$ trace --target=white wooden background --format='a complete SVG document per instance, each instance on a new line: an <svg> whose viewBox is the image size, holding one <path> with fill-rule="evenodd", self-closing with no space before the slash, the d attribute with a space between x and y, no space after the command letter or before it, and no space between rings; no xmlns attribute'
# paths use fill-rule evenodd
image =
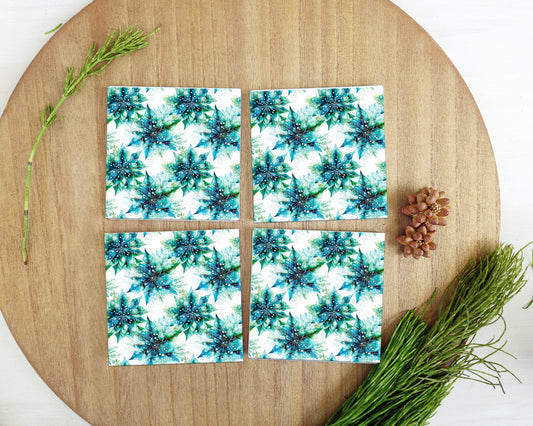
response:
<svg viewBox="0 0 533 426"><path fill-rule="evenodd" d="M439 43L462 75L477 101L491 138L499 173L502 209L501 240L520 247L533 239L533 4L530 0L393 0L396 4L415 19ZM522 380L522 385L509 376L504 378L506 394L487 386L464 380L458 382L431 421L431 425L533 425L533 307L526 311L521 307L533 297L533 273L530 267L527 275L531 283L505 308L504 317L507 323L507 350L516 355L516 360L503 355L497 358ZM69 19L88 4L89 0L0 0L0 112L4 109L10 95L25 69L49 37L44 32ZM20 351L4 321L0 315L0 425L87 425L84 421L65 405L46 385L35 372ZM481 340L501 331L501 323L482 331ZM531 263L531 247L526 257Z"/></svg>

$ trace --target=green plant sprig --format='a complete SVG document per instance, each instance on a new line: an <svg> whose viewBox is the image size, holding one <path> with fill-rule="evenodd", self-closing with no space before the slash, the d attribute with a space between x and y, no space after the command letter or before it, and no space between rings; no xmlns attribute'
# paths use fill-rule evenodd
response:
<svg viewBox="0 0 533 426"><path fill-rule="evenodd" d="M66 78L63 84L62 95L55 105L47 105L41 113L41 129L33 145L28 162L26 180L24 207L24 226L22 251L24 264L28 264L28 253L27 249L29 222L29 202L31 175L35 152L47 128L60 118L57 114L64 101L80 91L84 85L88 77L102 74L107 66L116 58L130 54L147 46L149 37L158 32L159 28L148 34L134 26L125 30L110 30L102 46L98 50L95 43L92 44L81 68L77 71L72 67L67 68Z"/></svg>
<svg viewBox="0 0 533 426"><path fill-rule="evenodd" d="M44 33L46 35L53 33L59 29L63 24L64 23L59 23L57 26L49 30Z"/></svg>
<svg viewBox="0 0 533 426"><path fill-rule="evenodd" d="M505 330L498 336L485 343L474 343L473 338L480 329L500 319L503 306L522 289L525 284L523 265L523 249L515 252L511 245L499 245L496 249L478 261L470 261L446 289L437 320L430 326L422 318L423 312L409 311L403 316L393 334L379 364L373 368L366 379L329 420L327 424L336 426L353 425L420 425L425 424L448 394L458 378L468 378L503 389L500 378L503 373L512 373L501 364L492 360L492 355L503 351L505 344L502 340ZM487 351L485 355L477 355L480 349Z"/></svg>

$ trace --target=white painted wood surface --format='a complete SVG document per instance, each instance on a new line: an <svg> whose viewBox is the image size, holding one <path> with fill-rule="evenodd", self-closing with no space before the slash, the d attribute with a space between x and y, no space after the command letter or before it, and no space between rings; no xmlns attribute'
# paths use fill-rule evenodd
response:
<svg viewBox="0 0 533 426"><path fill-rule="evenodd" d="M519 247L533 239L533 133L530 128L533 121L533 3L529 0L498 1L494 0L394 0L396 4L413 17L436 40L451 59L465 80L478 104L491 138L499 173L502 209L501 240ZM522 380L521 384L509 376L504 377L505 395L487 386L464 380L459 381L431 421L431 425L533 425L533 308L525 310L521 307L533 297L533 281L504 309L504 317L507 323L507 350L515 355L516 359L503 355L496 357ZM88 0L0 0L0 86L0 112L4 109L10 95L25 69L49 38L44 32L69 19L87 4ZM84 421L57 398L34 371L21 352L5 323L0 315L0 425L87 425ZM481 341L500 331L502 324L497 324L482 331ZM528 278L532 281L533 273L529 267ZM531 247L526 257L531 263Z"/></svg>

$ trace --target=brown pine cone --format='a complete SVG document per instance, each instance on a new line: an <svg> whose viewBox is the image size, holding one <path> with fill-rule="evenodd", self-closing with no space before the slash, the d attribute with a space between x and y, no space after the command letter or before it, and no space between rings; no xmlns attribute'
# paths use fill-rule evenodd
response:
<svg viewBox="0 0 533 426"><path fill-rule="evenodd" d="M412 224L415 229L424 224L429 232L435 231L435 225L445 226L447 222L444 216L448 216L450 211L449 206L450 200L444 197L445 192L436 190L430 187L426 187L417 194L409 194L408 199L409 205L402 208L402 213L412 217Z"/></svg>
<svg viewBox="0 0 533 426"><path fill-rule="evenodd" d="M407 225L404 234L396 238L399 243L404 246L403 251L404 258L412 255L416 260L423 256L424 257L430 257L431 253L430 250L435 250L437 247L436 243L432 241L436 231L429 231L425 225L421 225L415 229L412 225Z"/></svg>

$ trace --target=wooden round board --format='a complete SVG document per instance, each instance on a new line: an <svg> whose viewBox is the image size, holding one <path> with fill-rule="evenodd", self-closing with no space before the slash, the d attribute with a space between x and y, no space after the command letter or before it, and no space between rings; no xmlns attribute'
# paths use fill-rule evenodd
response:
<svg viewBox="0 0 533 426"><path fill-rule="evenodd" d="M239 227L241 238L243 329L248 327L251 263L252 206L250 120L247 106L251 89L384 85L389 219L265 225L287 228L386 232L383 316L383 343L388 340L403 311L423 304L435 288L443 288L471 256L482 254L497 243L499 232L499 191L495 162L486 130L473 98L453 65L427 33L389 1L381 0L209 0L109 1L97 0L64 25L35 58L16 88L0 122L0 137L2 142L0 203L3 212L2 225L0 305L12 332L32 365L47 383L69 406L92 424L216 424L225 425L322 424L367 375L369 365L327 362L248 360L241 363L108 367L103 233ZM106 144L106 87L112 85L207 87L233 87L243 89L241 218L237 223L165 221L113 221L104 219ZM27 160L39 127L40 109L58 99L67 66L81 64L91 41L103 41L108 29L135 25L147 31L161 25L161 31L150 40L150 47L113 63L103 76L91 78L80 93L66 102L61 114L65 116L48 130L35 157L30 207L29 265L23 265L21 252L24 190ZM428 185L447 191L454 205L449 224L436 235L439 247L431 260L403 259L395 239L409 219L398 213L408 193Z"/></svg>

